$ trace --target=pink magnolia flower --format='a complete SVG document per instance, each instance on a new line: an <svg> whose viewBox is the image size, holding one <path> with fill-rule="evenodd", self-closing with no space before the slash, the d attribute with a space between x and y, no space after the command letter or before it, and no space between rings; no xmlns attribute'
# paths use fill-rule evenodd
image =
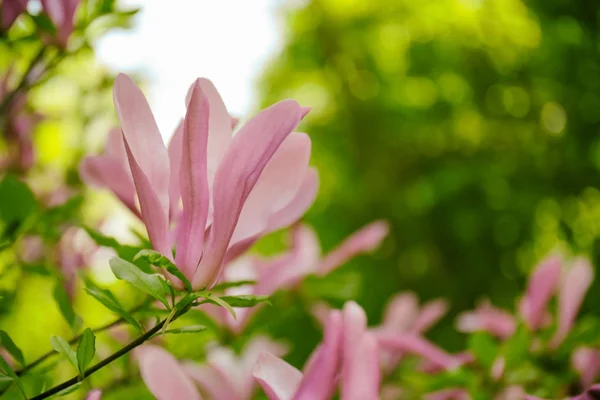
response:
<svg viewBox="0 0 600 400"><path fill-rule="evenodd" d="M7 31L12 25L19 16L21 14L26 11L28 0L3 0L0 6L0 13L1 17L0 26L2 30Z"/></svg>
<svg viewBox="0 0 600 400"><path fill-rule="evenodd" d="M456 323L458 332L468 332L485 331L495 336L505 340L512 336L516 328L516 320L513 315L492 305L487 299L479 304L477 308L473 311L463 313L459 315Z"/></svg>
<svg viewBox="0 0 600 400"><path fill-rule="evenodd" d="M424 398L427 400L471 400L471 396L469 395L468 391L459 388L455 389L446 389L432 393L427 394Z"/></svg>
<svg viewBox="0 0 600 400"><path fill-rule="evenodd" d="M588 387L592 385L600 372L600 349L587 347L580 347L574 351L571 357L571 362L573 367L577 372L579 374L582 387Z"/></svg>
<svg viewBox="0 0 600 400"><path fill-rule="evenodd" d="M84 179L91 176L111 189L132 209L135 196L153 248L172 259L172 246L176 244L176 264L196 289L210 287L221 278L224 263L245 251L262 235L290 225L302 215L314 200L317 186L316 172L308 167L311 143L307 134L292 133L308 110L292 100L282 101L262 111L244 125L232 137L232 122L220 96L209 80L197 79L189 93L185 118L181 127L166 148L144 95L128 76L122 74L115 80L114 99L122 130L121 142L114 138L116 150L108 155L86 159L81 167ZM98 171L108 165L116 173L112 177ZM129 168L123 166L123 152ZM171 232L170 221L176 226ZM132 180L135 192L130 192ZM179 212L180 200L184 208Z"/></svg>
<svg viewBox="0 0 600 400"><path fill-rule="evenodd" d="M551 255L542 261L534 270L529 279L528 287L525 295L520 304L520 312L529 328L534 331L540 328L544 325L544 318L546 314L546 306L555 293L560 277L563 260L560 255Z"/></svg>
<svg viewBox="0 0 600 400"><path fill-rule="evenodd" d="M567 336L573 325L578 311L593 279L594 272L589 260L582 257L575 258L569 265L563 267L561 259L555 256L551 256L537 266L530 278L526 294L520 304L520 312L526 324L534 331L548 324L551 317L547 312L547 306L555 292L558 298L558 307L557 314L558 318L557 329L550 343L551 348L556 348ZM475 311L461 314L457 321L458 329L464 332L470 332L480 330L486 331L502 339L506 339L511 336L516 327L516 318L486 302L481 304Z"/></svg>
<svg viewBox="0 0 600 400"><path fill-rule="evenodd" d="M102 392L100 390L96 389L87 393L85 400L100 400Z"/></svg>
<svg viewBox="0 0 600 400"><path fill-rule="evenodd" d="M42 120L42 115L26 111L26 96L21 94L12 98L8 107L3 123L2 130L7 144L8 156L0 162L2 169L10 167L25 171L31 168L35 162L35 153L32 139L34 127ZM0 99L6 98L10 93L9 82L12 78L13 69L11 67L3 78L0 83Z"/></svg>
<svg viewBox="0 0 600 400"><path fill-rule="evenodd" d="M372 329L375 334L384 336L389 335L404 335L408 334L421 335L427 332L440 319L444 316L448 309L448 305L446 301L439 299L428 302L421 306L417 297L413 292L404 292L396 295L389 301L385 309L382 324ZM383 347L380 351L381 363L385 371L391 371L398 363L402 357L402 354L395 350L391 351L386 351Z"/></svg>
<svg viewBox="0 0 600 400"><path fill-rule="evenodd" d="M387 222L377 221L367 225L351 235L336 248L322 258L319 244L315 231L306 225L297 225L293 227L291 249L283 254L267 259L252 256L248 257L242 257L228 264L224 271L224 281L236 281L249 280L256 281L255 285L231 288L226 291L226 295L240 295L244 294L259 295L271 295L279 290L295 288L309 274L325 275L357 255L376 249L387 234L388 230ZM260 307L244 308L236 309L237 316L236 320L223 308L210 304L206 304L201 307L215 319L235 333L240 333L246 325L252 315L258 311Z"/></svg>
<svg viewBox="0 0 600 400"><path fill-rule="evenodd" d="M256 337L249 342L240 356L235 355L230 349L219 347L212 348L208 354L206 364L199 364L191 362L179 362L167 351L158 346L152 345L145 345L136 350L135 354L139 363L142 378L148 388L158 400L183 400L206 399L219 400L223 399L234 400L251 400L257 386L252 375L254 365L262 352L266 351L281 355L287 352L287 347L263 337Z"/></svg>
<svg viewBox="0 0 600 400"><path fill-rule="evenodd" d="M74 227L69 227L62 235L57 245L57 259L58 265L64 278L65 289L70 296L73 296L77 279L77 271L88 266L90 260L99 247L92 241L82 229Z"/></svg>
<svg viewBox="0 0 600 400"><path fill-rule="evenodd" d="M53 23L56 29L55 37L53 38L60 47L65 48L68 40L74 29L74 18L77 7L79 3L79 0L41 0L43 9Z"/></svg>
<svg viewBox="0 0 600 400"><path fill-rule="evenodd" d="M184 370L199 386L203 394L210 399L215 400L225 399L236 400L252 400L257 384L252 375L254 366L263 351L278 356L283 356L288 352L287 347L263 337L254 337L246 346L243 353L238 357L231 349L223 347L217 347L208 352L206 364L188 363L183 364Z"/></svg>
<svg viewBox="0 0 600 400"><path fill-rule="evenodd" d="M271 400L330 400L335 393L339 376L341 380L341 400L374 400L379 398L380 374L378 365L377 346L375 339L366 329L366 314L355 302L347 302L342 312L337 310L331 311L326 324L323 343L310 356L303 373L281 359L267 353L262 353L255 367L254 376Z"/></svg>

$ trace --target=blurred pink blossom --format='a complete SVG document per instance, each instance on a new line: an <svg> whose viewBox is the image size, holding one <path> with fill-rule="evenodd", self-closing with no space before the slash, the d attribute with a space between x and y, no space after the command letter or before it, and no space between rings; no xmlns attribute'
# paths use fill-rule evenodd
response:
<svg viewBox="0 0 600 400"><path fill-rule="evenodd" d="M0 6L0 10L1 20L0 26L3 31L7 31L12 25L19 16L21 14L26 11L28 0L3 0Z"/></svg>
<svg viewBox="0 0 600 400"><path fill-rule="evenodd" d="M230 349L222 347L214 347L208 351L207 359L205 364L200 364L193 362L179 362L167 351L156 345L145 345L137 349L135 354L139 362L142 378L152 394L161 400L201 399L222 400L251 400L257 387L252 375L254 366L260 354L264 351L282 356L287 352L286 346L261 336L252 339L245 347L239 357Z"/></svg>
<svg viewBox="0 0 600 400"><path fill-rule="evenodd" d="M587 347L579 347L572 353L571 360L572 365L579 375L582 387L587 387L592 385L600 372L600 349Z"/></svg>
<svg viewBox="0 0 600 400"><path fill-rule="evenodd" d="M338 247L322 257L319 243L315 233L310 227L300 224L293 227L292 232L292 241L290 250L271 258L262 258L254 256L242 257L228 264L224 270L224 282L248 280L256 281L255 285L231 288L226 291L226 295L240 295L244 294L261 295L271 295L278 290L293 289L309 274L325 275L357 255L376 249L387 234L388 230L387 223L379 220L363 227L343 241ZM210 304L200 306L223 325L228 326L233 333L240 333L243 329L252 315L258 311L258 307L236 309L237 319L233 319L226 309Z"/></svg>
<svg viewBox="0 0 600 400"><path fill-rule="evenodd" d="M355 302L347 302L342 312L335 310L331 311L326 323L323 341L311 355L302 372L278 358L268 353L262 353L255 367L254 376L261 386L270 400L327 400L333 396L340 378L340 399L345 400L372 400L379 399L380 376L378 361L376 340L366 329L366 314Z"/></svg>
<svg viewBox="0 0 600 400"><path fill-rule="evenodd" d="M68 40L74 29L74 18L76 10L80 0L41 0L43 10L53 23L56 29L56 32L53 39L58 46L65 48Z"/></svg>

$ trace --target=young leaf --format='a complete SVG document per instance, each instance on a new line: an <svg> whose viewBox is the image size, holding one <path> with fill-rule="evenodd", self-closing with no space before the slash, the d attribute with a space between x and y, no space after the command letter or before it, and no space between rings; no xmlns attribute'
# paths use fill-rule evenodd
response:
<svg viewBox="0 0 600 400"><path fill-rule="evenodd" d="M138 289L144 292L158 300L168 308L169 306L166 296L169 291L165 291L165 287L161 277L156 274L147 274L140 270L137 266L117 257L113 257L109 263L114 274L117 278L126 281Z"/></svg>
<svg viewBox="0 0 600 400"><path fill-rule="evenodd" d="M251 307L263 303L271 304L269 302L269 296L249 295L239 295L237 296L221 296L220 299L227 303L232 307L244 308Z"/></svg>
<svg viewBox="0 0 600 400"><path fill-rule="evenodd" d="M189 325L191 326L186 326L179 328L168 329L164 332L167 333L178 334L193 333L199 333L204 331L208 328L202 325Z"/></svg>
<svg viewBox="0 0 600 400"><path fill-rule="evenodd" d="M77 355L70 345L66 340L61 337L57 336L51 336L51 342L53 349L59 353L73 365L77 370L78 368Z"/></svg>
<svg viewBox="0 0 600 400"><path fill-rule="evenodd" d="M469 337L468 346L470 351L480 363L484 367L489 370L492 366L498 355L499 348L498 344L491 335L485 332L475 332Z"/></svg>
<svg viewBox="0 0 600 400"><path fill-rule="evenodd" d="M7 224L15 222L21 222L31 215L37 208L37 202L35 196L29 187L19 179L11 175L7 175L0 182L0 220Z"/></svg>
<svg viewBox="0 0 600 400"><path fill-rule="evenodd" d="M149 264L166 269L170 273L182 281L186 289L190 292L193 290L191 284L187 278L168 258L161 254L153 250L148 249L144 249L137 253L133 260L136 261L140 259L145 260Z"/></svg>
<svg viewBox="0 0 600 400"><path fill-rule="evenodd" d="M106 289L102 289L96 286L90 281L86 281L86 292L93 297L111 311L116 313L126 321L135 327L139 332L143 331L139 323L132 315L128 313L110 291Z"/></svg>
<svg viewBox="0 0 600 400"><path fill-rule="evenodd" d="M215 296L210 293L206 293L199 296L197 297L203 297L206 299L202 302L205 303L212 303L220 306L225 308L230 314L234 319L236 319L236 315L235 311L231 306L231 305L217 296Z"/></svg>
<svg viewBox="0 0 600 400"><path fill-rule="evenodd" d="M212 288L211 291L216 292L224 291L226 289L230 288L256 284L256 281L252 280L242 280L240 281L224 282L217 285Z"/></svg>
<svg viewBox="0 0 600 400"><path fill-rule="evenodd" d="M15 382L24 399L27 399L27 397L24 386L23 384L10 365L6 361L3 357L0 357L0 369L9 377Z"/></svg>
<svg viewBox="0 0 600 400"><path fill-rule="evenodd" d="M20 365L25 365L24 358L22 352L19 348L13 341L8 334L4 330L0 330L0 346L4 348Z"/></svg>
<svg viewBox="0 0 600 400"><path fill-rule="evenodd" d="M0 373L0 383L4 383L11 382L14 380L10 376Z"/></svg>
<svg viewBox="0 0 600 400"><path fill-rule="evenodd" d="M81 321L81 319L77 317L71 305L71 302L66 291L63 286L61 282L57 282L54 289L53 294L55 300L61 313L65 320L73 330L77 330L77 326Z"/></svg>
<svg viewBox="0 0 600 400"><path fill-rule="evenodd" d="M79 372L83 375L87 367L91 362L95 354L95 337L91 330L88 327L83 333L78 345L77 352L77 363Z"/></svg>

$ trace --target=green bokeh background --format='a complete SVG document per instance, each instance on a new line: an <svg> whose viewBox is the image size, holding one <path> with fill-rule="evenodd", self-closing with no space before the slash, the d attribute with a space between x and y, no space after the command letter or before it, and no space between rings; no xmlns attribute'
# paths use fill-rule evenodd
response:
<svg viewBox="0 0 600 400"><path fill-rule="evenodd" d="M378 324L388 297L401 290L414 290L424 300L443 296L451 302L451 313L428 335L449 350L464 349L464 337L455 332L452 322L458 312L473 307L480 298L488 297L500 306L511 307L523 289L527 272L551 250L558 248L568 253L589 255L596 265L600 259L600 138L598 130L600 121L600 3L592 0L459 0L413 1L309 0L297 6L282 5L284 49L273 56L259 82L260 103L264 106L289 97L314 108L301 126L313 139L313 164L320 170L321 188L317 201L305 218L318 232L325 251L332 248L350 233L375 219L387 219L393 229L380 250L372 255L358 257L325 279L312 279L296 294L279 294L252 327L295 344L287 360L300 367L321 336L309 312L306 299L321 298L336 306L353 297L366 309L371 324ZM114 119L110 97L111 74L94 60L92 44L61 65L55 76L32 92L28 106L47 115L34 134L40 162L32 176L50 166L63 181L78 187L76 167L83 152L98 150ZM20 288L0 322L31 358L49 349L49 334L71 335L51 302L52 278L26 273L2 279L2 290ZM113 319L82 292L76 296L75 307L90 327ZM106 209L117 203L108 196L89 193L84 214L89 222L98 220ZM191 343L168 341L168 347L177 355L202 357L203 338ZM11 59L34 53L26 42L18 48L1 48L1 68L6 71ZM596 315L600 310L599 284L593 284L583 308ZM282 234L261 241L257 251L272 253L282 248ZM148 392L135 382L113 398L141 397ZM113 287L128 306L136 303L134 295L120 284ZM57 182L46 177L32 181L43 188ZM8 255L2 254L5 266L15 261ZM68 365L57 376L70 377ZM245 338L232 344L239 348Z"/></svg>

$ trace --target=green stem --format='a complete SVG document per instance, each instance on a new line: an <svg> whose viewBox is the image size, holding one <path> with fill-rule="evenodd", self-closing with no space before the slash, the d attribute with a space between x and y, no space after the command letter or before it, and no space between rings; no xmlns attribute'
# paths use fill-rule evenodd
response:
<svg viewBox="0 0 600 400"><path fill-rule="evenodd" d="M56 351L52 350L44 354L34 361L21 369L15 372L17 376L20 376L37 366L52 356L58 354ZM100 327L94 329L91 331L95 334L112 328L126 322L126 319L120 318L112 322ZM144 303L136 307L129 311L129 313L134 313L144 308L149 302L144 302ZM67 342L70 344L74 344L78 342L82 336L82 333L72 338Z"/></svg>
<svg viewBox="0 0 600 400"><path fill-rule="evenodd" d="M83 374L74 377L30 399L31 400L40 400L45 399L62 391L74 385L75 385L99 370L142 344L154 336L158 332L160 331L167 321L164 319L143 335L139 337L120 350L116 352L104 360L99 362L88 369Z"/></svg>

